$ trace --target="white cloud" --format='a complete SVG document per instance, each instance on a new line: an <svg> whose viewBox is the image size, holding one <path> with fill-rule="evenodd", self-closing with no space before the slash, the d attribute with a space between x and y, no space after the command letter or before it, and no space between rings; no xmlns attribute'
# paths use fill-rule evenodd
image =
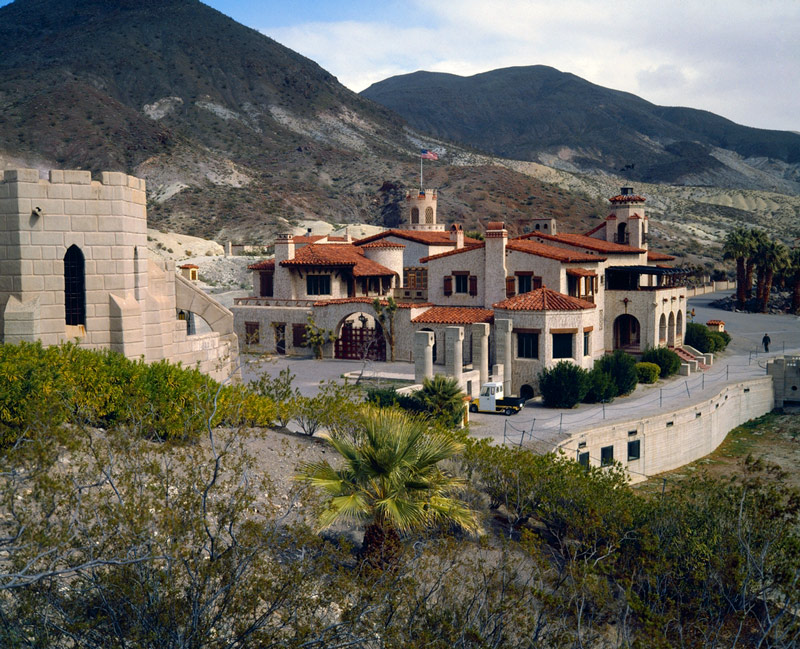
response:
<svg viewBox="0 0 800 649"><path fill-rule="evenodd" d="M384 78L421 69L467 75L508 66L542 64L570 72L598 84L638 94L655 103L707 109L748 125L800 130L796 107L800 104L800 3L787 0L755 4L744 0L681 2L647 0L607 2L527 0L413 0L402 5L406 14L377 17L381 7L363 21L305 23L268 32L270 36L318 62L356 92Z"/></svg>

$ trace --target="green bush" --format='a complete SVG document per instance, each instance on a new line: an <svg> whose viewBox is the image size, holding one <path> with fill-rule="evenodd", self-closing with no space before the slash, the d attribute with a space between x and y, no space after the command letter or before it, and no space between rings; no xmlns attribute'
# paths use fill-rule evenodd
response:
<svg viewBox="0 0 800 649"><path fill-rule="evenodd" d="M562 360L551 368L546 368L541 371L538 377L539 386L545 406L553 408L572 408L583 400L589 388L589 373L582 368L566 360Z"/></svg>
<svg viewBox="0 0 800 649"><path fill-rule="evenodd" d="M699 323L687 323L686 332L684 338L684 343L696 349L702 353L712 353L725 350L730 341L730 335L726 332L719 332L710 330L707 326Z"/></svg>
<svg viewBox="0 0 800 649"><path fill-rule="evenodd" d="M588 379L589 385L588 390L583 400L586 403L611 402L617 395L617 387L611 374L598 367L594 367L589 373Z"/></svg>
<svg viewBox="0 0 800 649"><path fill-rule="evenodd" d="M595 361L595 369L608 373L611 377L616 387L616 395L624 395L628 394L634 390L638 381L638 375L636 369L636 361L634 357L621 350L616 350L613 354L604 356Z"/></svg>
<svg viewBox="0 0 800 649"><path fill-rule="evenodd" d="M642 362L656 364L660 369L660 377L665 378L677 373L680 368L680 357L672 350L666 347L659 347L655 348L650 348L645 351L642 356Z"/></svg>
<svg viewBox="0 0 800 649"><path fill-rule="evenodd" d="M218 389L217 410L212 423L227 425L269 425L275 416L275 402L241 386L226 386L220 389L216 381L194 369L188 369L163 361L151 364L130 360L116 352L81 349L73 343L45 348L39 343L22 343L18 345L0 345L0 444L9 445L17 439L19 432L39 423L47 427L58 426L66 422L106 428L123 426L152 439L187 439L203 431L212 412Z"/></svg>
<svg viewBox="0 0 800 649"><path fill-rule="evenodd" d="M658 364L647 362L641 362L636 364L636 368L639 382L645 384L651 384L656 382L661 374L661 369Z"/></svg>

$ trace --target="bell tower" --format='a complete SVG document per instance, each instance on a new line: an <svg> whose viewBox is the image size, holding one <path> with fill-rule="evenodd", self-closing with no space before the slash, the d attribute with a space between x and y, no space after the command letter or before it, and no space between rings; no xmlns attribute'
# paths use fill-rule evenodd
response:
<svg viewBox="0 0 800 649"><path fill-rule="evenodd" d="M437 223L437 193L435 189L421 189L418 191L407 192L405 200L406 210L406 227L411 230L432 231L445 231L445 225Z"/></svg>
<svg viewBox="0 0 800 649"><path fill-rule="evenodd" d="M609 199L611 206L611 212L606 220L606 240L612 242L628 245L635 248L647 248L647 241L648 221L645 211L645 198L634 193L633 187L622 187L619 194Z"/></svg>

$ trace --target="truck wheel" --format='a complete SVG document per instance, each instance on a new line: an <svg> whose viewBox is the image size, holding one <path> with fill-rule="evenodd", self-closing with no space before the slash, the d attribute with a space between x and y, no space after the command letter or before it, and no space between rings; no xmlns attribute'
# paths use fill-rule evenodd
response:
<svg viewBox="0 0 800 649"><path fill-rule="evenodd" d="M506 416L510 416L514 414L515 412L513 408L508 407L503 411Z"/></svg>
<svg viewBox="0 0 800 649"><path fill-rule="evenodd" d="M469 409L469 411L473 413L477 413L478 411L478 406L475 404L470 404Z"/></svg>

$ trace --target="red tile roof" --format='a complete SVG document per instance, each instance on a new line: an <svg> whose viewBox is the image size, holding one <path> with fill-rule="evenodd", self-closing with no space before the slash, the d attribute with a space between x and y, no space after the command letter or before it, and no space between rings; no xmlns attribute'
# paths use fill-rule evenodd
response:
<svg viewBox="0 0 800 649"><path fill-rule="evenodd" d="M487 230L500 230L505 229L505 225L504 222L500 221L492 221L487 224Z"/></svg>
<svg viewBox="0 0 800 649"><path fill-rule="evenodd" d="M635 213L628 218L630 219L642 219L642 217L637 213Z"/></svg>
<svg viewBox="0 0 800 649"><path fill-rule="evenodd" d="M481 244L468 246L458 249L421 258L419 261L425 263L431 260L463 253L483 248L485 247L485 243L479 243Z"/></svg>
<svg viewBox="0 0 800 649"><path fill-rule="evenodd" d="M492 310L482 308L462 307L454 307L436 306L429 309L420 315L411 320L415 323L446 324L457 325L477 323L489 323L493 322L494 314Z"/></svg>
<svg viewBox="0 0 800 649"><path fill-rule="evenodd" d="M613 197L609 198L609 202L614 203L641 202L645 202L647 200L640 195L628 194L626 195L617 195Z"/></svg>
<svg viewBox="0 0 800 649"><path fill-rule="evenodd" d="M506 247L509 250L521 252L547 258L554 259L564 262L590 262L605 261L604 257L585 253L575 252L566 249L548 245L537 241L532 241L521 238L510 240Z"/></svg>
<svg viewBox="0 0 800 649"><path fill-rule="evenodd" d="M569 311L593 309L596 305L588 301L559 293L544 287L506 299L493 305L495 309L519 311Z"/></svg>
<svg viewBox="0 0 800 649"><path fill-rule="evenodd" d="M713 319L715 320L710 320L705 323L708 325L725 325L724 321Z"/></svg>
<svg viewBox="0 0 800 649"><path fill-rule="evenodd" d="M581 268L567 268L566 272L568 276L569 275L581 277L596 277L597 273L592 270Z"/></svg>
<svg viewBox="0 0 800 649"><path fill-rule="evenodd" d="M405 244L398 243L387 241L376 241L359 246L361 248L406 248Z"/></svg>
<svg viewBox="0 0 800 649"><path fill-rule="evenodd" d="M248 270L267 270L274 269L275 265L275 258L271 259L264 260L248 266Z"/></svg>
<svg viewBox="0 0 800 649"><path fill-rule="evenodd" d="M178 267L181 269L199 269L199 266L198 266L194 264L188 263L180 266Z"/></svg>
<svg viewBox="0 0 800 649"><path fill-rule="evenodd" d="M346 304L366 304L373 305L375 297L363 297L341 298L327 300L321 300L313 303L313 307ZM397 302L398 308L407 309L433 307L432 303ZM385 306L389 303L386 299L381 299L381 304Z"/></svg>
<svg viewBox="0 0 800 649"><path fill-rule="evenodd" d="M280 265L288 267L351 267L353 276L385 276L396 275L395 272L376 262L366 258L363 251L351 244L310 244L300 249L292 259L281 261Z"/></svg>
<svg viewBox="0 0 800 649"><path fill-rule="evenodd" d="M419 231L411 230L391 229L353 242L358 246L391 236L429 245L448 246L455 246L457 242L450 240L450 233L446 231ZM465 244L478 244L482 242L475 239L465 236L464 239Z"/></svg>
<svg viewBox="0 0 800 649"><path fill-rule="evenodd" d="M312 244L327 237L324 235L294 235L292 241L296 244Z"/></svg>
<svg viewBox="0 0 800 649"><path fill-rule="evenodd" d="M587 232L584 234L587 236L594 234L607 226L605 220L598 225Z"/></svg>
<svg viewBox="0 0 800 649"><path fill-rule="evenodd" d="M647 261L671 261L676 259L676 257L667 254L654 251L648 251L647 256Z"/></svg>
<svg viewBox="0 0 800 649"><path fill-rule="evenodd" d="M523 235L518 239L528 239L534 237L540 238L549 241L556 241L567 244L572 246L585 248L601 252L619 254L638 254L646 251L643 249L635 248L627 245L610 242L580 234L559 234L555 235L543 234L540 232L536 232Z"/></svg>

